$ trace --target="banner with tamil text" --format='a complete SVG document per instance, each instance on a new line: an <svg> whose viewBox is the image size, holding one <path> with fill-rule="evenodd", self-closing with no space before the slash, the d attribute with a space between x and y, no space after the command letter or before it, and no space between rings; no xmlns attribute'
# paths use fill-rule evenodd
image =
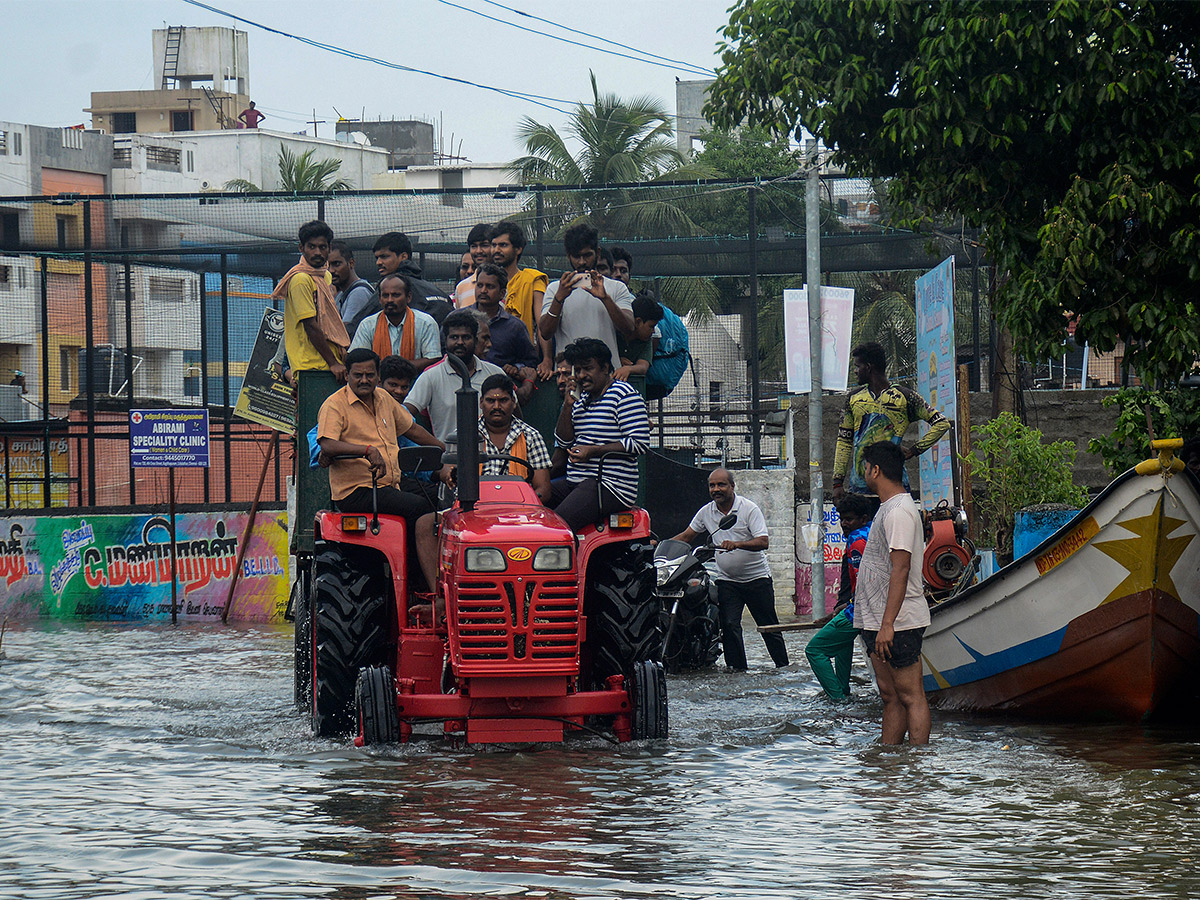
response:
<svg viewBox="0 0 1200 900"><path fill-rule="evenodd" d="M170 523L165 515L143 514L64 516L7 516L0 519L0 617L135 621L170 621L171 609ZM178 620L219 622L237 561L238 547L248 516L241 511L187 512L177 516L176 572ZM260 511L243 560L241 574L229 617L230 621L281 622L289 590L286 511Z"/></svg>

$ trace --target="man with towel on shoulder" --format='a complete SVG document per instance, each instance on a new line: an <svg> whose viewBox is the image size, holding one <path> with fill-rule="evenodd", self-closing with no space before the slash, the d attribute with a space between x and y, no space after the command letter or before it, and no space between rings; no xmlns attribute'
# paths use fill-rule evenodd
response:
<svg viewBox="0 0 1200 900"><path fill-rule="evenodd" d="M333 236L330 228L322 221L311 221L300 227L298 235L302 260L283 275L271 297L284 301L284 345L290 372L328 369L340 383L346 383L347 371L343 361L350 340L335 303L335 294L327 267L327 261Z"/></svg>
<svg viewBox="0 0 1200 900"><path fill-rule="evenodd" d="M412 287L409 278L402 274L394 273L383 277L379 285L379 295L382 311L362 319L351 343L351 349L363 348L372 349L381 358L396 355L412 361L418 373L441 359L441 340L436 320L428 314L411 308Z"/></svg>

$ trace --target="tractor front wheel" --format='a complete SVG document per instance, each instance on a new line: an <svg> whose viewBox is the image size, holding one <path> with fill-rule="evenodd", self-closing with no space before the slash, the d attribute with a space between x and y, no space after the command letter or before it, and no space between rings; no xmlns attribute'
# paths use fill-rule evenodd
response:
<svg viewBox="0 0 1200 900"><path fill-rule="evenodd" d="M291 604L294 623L294 699L297 709L302 712L308 709L311 703L312 671L312 600L311 591L312 575L311 560L306 564L301 564L293 587Z"/></svg>
<svg viewBox="0 0 1200 900"><path fill-rule="evenodd" d="M652 660L645 660L634 665L632 675L628 677L632 702L632 739L666 739L668 732L668 711L666 678L662 664Z"/></svg>
<svg viewBox="0 0 1200 900"><path fill-rule="evenodd" d="M398 715L396 690L391 671L387 666L363 668L359 673L355 689L355 697L359 723L359 736L363 746L398 742L400 738L400 725Z"/></svg>
<svg viewBox="0 0 1200 900"><path fill-rule="evenodd" d="M355 726L354 691L359 669L383 663L387 632L384 614L386 600L380 563L372 553L322 542L317 544L312 591L312 728L315 735L330 736L353 731Z"/></svg>

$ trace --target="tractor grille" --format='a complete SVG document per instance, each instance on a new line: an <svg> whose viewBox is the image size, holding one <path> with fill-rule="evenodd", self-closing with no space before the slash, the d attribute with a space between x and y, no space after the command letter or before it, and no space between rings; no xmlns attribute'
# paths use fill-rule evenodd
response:
<svg viewBox="0 0 1200 900"><path fill-rule="evenodd" d="M453 612L457 626L452 638L462 662L533 661L551 661L574 660L578 655L580 614L577 585L575 578L536 580L526 576L523 580L463 578L458 583L456 608Z"/></svg>

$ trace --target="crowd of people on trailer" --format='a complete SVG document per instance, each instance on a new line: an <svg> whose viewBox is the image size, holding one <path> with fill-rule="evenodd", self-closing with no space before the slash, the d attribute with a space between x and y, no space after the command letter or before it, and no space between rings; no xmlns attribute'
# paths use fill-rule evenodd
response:
<svg viewBox="0 0 1200 900"><path fill-rule="evenodd" d="M569 269L556 279L522 263L527 237L516 221L472 227L453 289L445 293L422 276L406 234L384 233L372 247L378 278L374 284L358 274L353 250L323 222L313 220L299 228L300 262L283 276L273 295L284 303L284 336L273 366L277 377L292 383L298 370L328 370L342 385L321 406L317 428L318 462L329 467L332 502L340 511L388 513L406 518L412 548L427 586L436 583L438 484L455 485L454 467L409 474L398 469L398 448L414 444L442 448L457 439L455 394L463 380L448 359L459 360L481 402L477 436L485 455L517 458L525 464L484 459L483 475L515 475L528 481L535 495L576 531L637 502L637 457L650 449L646 400L630 380L646 377L654 361L665 309L650 291L630 289L635 259L622 247L602 248L595 227L572 225L562 236ZM847 538L839 604L805 653L826 694L835 701L849 699L852 647L861 634L884 702L882 736L887 743L928 741L930 719L921 684L920 642L930 619L921 584L924 540L920 516L909 489L904 462L932 447L951 424L912 390L888 382L886 354L880 344L866 343L851 351L858 388L851 392L838 433L832 490ZM736 490L734 473L722 467L709 474L710 502L675 539L689 541L706 532L717 548L717 589L726 665L735 672L747 669L740 622L746 608L760 626L778 624L766 551L770 540L762 510ZM553 378L562 401L551 445L521 417L522 405ZM790 662L781 636L767 631L763 640L776 667ZM903 435L916 420L928 423L928 431L913 445L902 444Z"/></svg>

